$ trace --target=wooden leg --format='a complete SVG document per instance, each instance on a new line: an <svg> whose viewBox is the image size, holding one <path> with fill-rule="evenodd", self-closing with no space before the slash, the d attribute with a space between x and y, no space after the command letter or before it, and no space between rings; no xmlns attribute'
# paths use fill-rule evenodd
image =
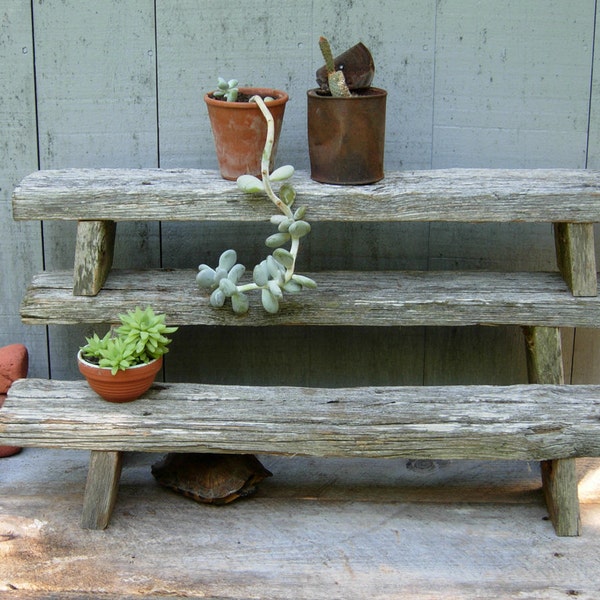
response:
<svg viewBox="0 0 600 600"><path fill-rule="evenodd" d="M558 536L573 536L580 535L581 529L575 459L557 459L544 461L541 464L543 490L550 517ZM530 383L564 384L564 374L560 329L551 327L524 327L524 333L526 341L528 376Z"/></svg>
<svg viewBox="0 0 600 600"><path fill-rule="evenodd" d="M543 488L549 513L557 535L562 536L577 536L581 534L581 525L577 487L576 463L575 459L561 459L541 462Z"/></svg>
<svg viewBox="0 0 600 600"><path fill-rule="evenodd" d="M84 502L81 526L88 529L104 529L108 525L116 499L122 464L122 452L106 451L92 451L84 497Z"/></svg>
<svg viewBox="0 0 600 600"><path fill-rule="evenodd" d="M528 378L529 383L552 384L563 384L565 380L562 356L562 347L559 328L551 327L524 327L526 346Z"/></svg>
<svg viewBox="0 0 600 600"><path fill-rule="evenodd" d="M112 221L78 221L74 266L74 283L73 294L80 296L96 296L101 289L111 268L113 259L116 230L116 223Z"/></svg>
<svg viewBox="0 0 600 600"><path fill-rule="evenodd" d="M574 296L596 296L598 291L596 268L593 223L554 223L554 229L555 243L558 267Z"/></svg>

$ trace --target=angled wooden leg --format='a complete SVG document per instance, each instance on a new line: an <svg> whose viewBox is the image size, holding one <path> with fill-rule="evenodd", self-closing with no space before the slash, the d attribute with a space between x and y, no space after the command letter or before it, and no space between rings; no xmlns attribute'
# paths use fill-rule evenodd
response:
<svg viewBox="0 0 600 600"><path fill-rule="evenodd" d="M542 461L541 466L543 488L547 506L557 535L562 536L577 536L581 534L581 524L577 488L578 484L576 470L576 459L558 459L560 460Z"/></svg>
<svg viewBox="0 0 600 600"><path fill-rule="evenodd" d="M554 223L554 229L555 243L558 268L574 296L596 296L598 291L595 255L594 234L594 227L592 223Z"/></svg>
<svg viewBox="0 0 600 600"><path fill-rule="evenodd" d="M557 459L542 461L541 465L543 490L550 517L558 536L576 536L581 534L581 527L578 494L578 483L576 473L576 459ZM564 383L564 373L560 332L559 328L549 327L524 327L524 332L526 341L528 373L529 383L560 384Z"/></svg>
<svg viewBox="0 0 600 600"><path fill-rule="evenodd" d="M92 451L84 497L84 502L81 526L88 529L104 529L108 525L116 499L122 464L122 452L106 451Z"/></svg>
<svg viewBox="0 0 600 600"><path fill-rule="evenodd" d="M113 259L116 230L116 223L112 221L78 221L74 266L74 283L73 294L80 296L96 296L101 289L110 271Z"/></svg>

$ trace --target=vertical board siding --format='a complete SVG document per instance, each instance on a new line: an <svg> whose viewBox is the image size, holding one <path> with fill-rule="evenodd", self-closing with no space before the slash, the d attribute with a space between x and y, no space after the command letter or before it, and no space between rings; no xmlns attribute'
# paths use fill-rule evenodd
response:
<svg viewBox="0 0 600 600"><path fill-rule="evenodd" d="M591 62L592 57L595 2L591 0L575 3L548 2L543 0L496 2L489 0L466 0L455 2L438 2L432 152L432 167L515 167L534 168L558 166L580 168L585 167ZM554 270L556 266L552 228L541 225L456 225L432 224L429 253L432 268L483 268L497 270ZM514 377L526 382L526 374L519 369L523 341L506 329L494 334L497 364L495 372L506 373L507 383ZM489 332L473 330L463 332L464 361L468 363L468 356L489 353ZM435 349L444 345L449 333L440 330L429 338L426 363L433 372L444 373L444 363L436 368L436 360L446 361ZM482 369L487 373L491 366Z"/></svg>
<svg viewBox="0 0 600 600"><path fill-rule="evenodd" d="M31 10L29 4L20 0L5 0L0 8L0 243L0 269L1 273L0 298L0 346L16 343L25 343L30 353L30 371L34 376L48 376L48 363L46 333L45 328L30 328L22 325L19 316L21 298L32 275L42 267L40 223L17 223L12 220L11 196L13 189L21 178L38 167L34 70L34 50L31 25Z"/></svg>
<svg viewBox="0 0 600 600"><path fill-rule="evenodd" d="M157 167L157 129L154 7L152 0L139 0L125 4L116 0L99 3L88 0L82 2L34 3L40 158L41 168L88 167ZM118 224L115 266L158 266L160 262L158 225L154 223ZM56 378L79 377L75 361L71 360L89 330L82 327L50 327L52 376ZM73 265L76 227L74 223L44 223L44 256L47 268L69 268Z"/></svg>
<svg viewBox="0 0 600 600"><path fill-rule="evenodd" d="M460 2L441 1L437 19L435 118L434 123L434 167L463 166L523 167L530 168L561 166L585 167L585 158L595 2L591 0L573 3L538 0L498 2L491 0L464 0Z"/></svg>
<svg viewBox="0 0 600 600"><path fill-rule="evenodd" d="M0 333L7 342L25 340L34 348L33 373L45 375L45 331L21 326L17 311L27 279L45 261L48 268L69 267L74 257L74 224L44 223L44 248L38 223L15 224L10 217L10 191L22 176L37 168L38 149L42 168L89 166L216 168L212 137L203 98L219 77L237 77L242 84L280 87L290 93L277 161L309 169L306 132L306 90L315 86L314 72L323 63L316 40L326 34L336 53L362 40L372 50L376 65L375 85L388 89L386 169L457 167L600 167L599 70L593 63L595 1L530 0L495 3L490 0L384 0L380 2L268 0L248 8L230 0L218 2L149 0L92 2L72 0L26 3L10 0L1 11L0 57L2 133L0 147L0 249L12 258L1 267L11 283L0 291L9 331ZM375 330L284 330L225 332L210 328L183 328L167 359L168 379L284 383L282 373L297 384L335 385L347 377L357 383L418 383L512 383L526 380L519 328L399 329L382 341ZM556 269L551 227L518 225L402 224L339 226L333 223L316 225L300 259L303 268L413 269ZM220 224L118 224L115 265L185 267L215 261L222 250L233 246L249 268L265 256L264 238L271 228ZM72 356L88 329L53 326L49 328L52 377L78 377ZM577 381L598 381L596 331L565 334L574 350L567 363ZM286 356L277 369L265 358L264 347ZM36 144L36 109L39 119L39 148Z"/></svg>

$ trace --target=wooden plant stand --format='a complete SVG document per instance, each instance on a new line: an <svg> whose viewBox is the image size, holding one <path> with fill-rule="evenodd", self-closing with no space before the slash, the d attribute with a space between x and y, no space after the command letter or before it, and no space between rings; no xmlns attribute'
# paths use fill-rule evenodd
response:
<svg viewBox="0 0 600 600"><path fill-rule="evenodd" d="M593 224L600 221L600 178L597 172L582 170L508 170L464 169L390 173L374 186L346 187L316 185L305 173L295 176L295 187L311 221L386 222L545 222L554 224L558 271L549 273L439 272L335 272L310 274L320 285L318 290L287 299L277 316L254 309L250 320L209 306L206 297L195 288L195 270L111 270L117 222L137 220L267 222L273 210L266 201L258 205L212 172L199 170L74 169L36 172L24 179L13 195L14 219L78 220L75 270L38 273L27 291L20 312L25 324L66 324L115 322L118 314L143 302L168 315L170 325L264 326L414 326L520 325L524 330L530 385L510 386L367 387L331 389L157 383L144 398L128 405L111 405L97 398L84 382L26 379L14 383L0 415L0 443L27 446L90 449L91 457L81 525L90 528L107 527L116 498L123 451L269 453L327 456L450 459L528 459L542 462L542 486L557 535L579 535L580 523L575 457L600 457L600 386L564 385L560 327L600 327L600 304L596 273Z"/></svg>

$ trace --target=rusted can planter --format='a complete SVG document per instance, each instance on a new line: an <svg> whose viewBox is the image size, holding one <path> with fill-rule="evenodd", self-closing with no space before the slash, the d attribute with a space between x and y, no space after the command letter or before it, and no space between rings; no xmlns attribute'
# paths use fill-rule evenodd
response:
<svg viewBox="0 0 600 600"><path fill-rule="evenodd" d="M376 182L383 178L385 134L386 106L387 92L379 88L373 87L353 92L353 96L348 98L325 95L318 89L308 90L307 97L308 140L312 179L322 183L345 185L362 185Z"/></svg>

